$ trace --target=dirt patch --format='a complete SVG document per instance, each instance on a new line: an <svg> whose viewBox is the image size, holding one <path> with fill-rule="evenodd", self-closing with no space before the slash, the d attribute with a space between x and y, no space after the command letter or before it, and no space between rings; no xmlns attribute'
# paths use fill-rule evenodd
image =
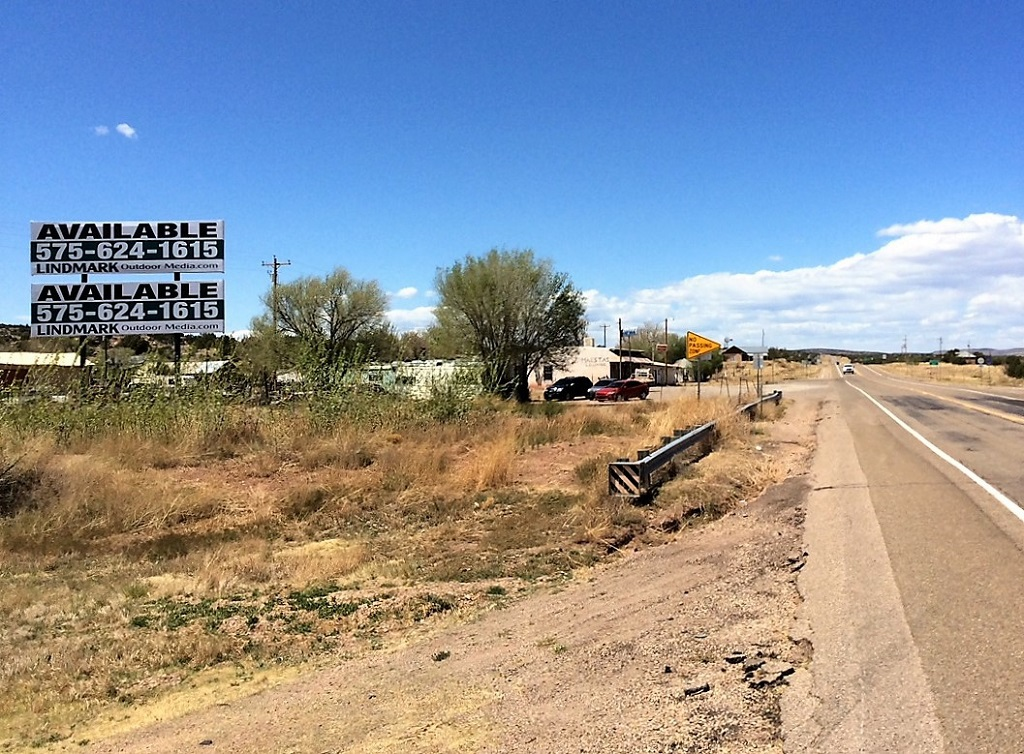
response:
<svg viewBox="0 0 1024 754"><path fill-rule="evenodd" d="M787 472L787 480L717 521L681 530L668 544L627 552L615 562L576 574L574 579L521 599L496 600L493 609L465 624L457 614L443 616L399 648L331 659L329 666L267 691L153 725L118 738L83 745L84 732L57 748L90 752L178 752L187 750L306 752L779 752L779 695L792 669L807 660L807 648L791 641L789 633L799 601L794 580L803 563L802 528L806 470L819 406L812 393L802 393L767 430L764 447ZM544 482L557 485L578 461L575 445L566 445L567 463L550 471Z"/></svg>

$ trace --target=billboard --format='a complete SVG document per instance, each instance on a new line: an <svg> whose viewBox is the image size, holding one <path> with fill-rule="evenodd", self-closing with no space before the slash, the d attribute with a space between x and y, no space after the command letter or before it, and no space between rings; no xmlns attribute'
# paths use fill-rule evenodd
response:
<svg viewBox="0 0 1024 754"><path fill-rule="evenodd" d="M148 334L198 334L223 332L225 321L224 285L222 280L181 281L182 274L224 272L224 220L197 221L81 222L52 223L32 222L29 228L32 276L77 275L80 282L32 284L30 337ZM144 282L89 282L90 274L173 273L174 281Z"/></svg>
<svg viewBox="0 0 1024 754"><path fill-rule="evenodd" d="M224 271L224 220L208 221L132 222L109 222L31 223L31 275L42 275L164 273L211 273Z"/></svg>
<svg viewBox="0 0 1024 754"><path fill-rule="evenodd" d="M32 285L31 337L184 333L197 334L224 331L224 309L223 280L210 281L124 282L110 283L53 283Z"/></svg>

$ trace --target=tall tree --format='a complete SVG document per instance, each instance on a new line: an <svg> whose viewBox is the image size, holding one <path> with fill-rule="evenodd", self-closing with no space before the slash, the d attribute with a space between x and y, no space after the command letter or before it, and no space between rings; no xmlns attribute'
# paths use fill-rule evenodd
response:
<svg viewBox="0 0 1024 754"><path fill-rule="evenodd" d="M656 344L665 342L665 333L663 325L652 321L648 321L635 329L635 335L629 339L629 345L634 349L642 350L646 357L653 359L657 356ZM626 342L622 343L625 347Z"/></svg>
<svg viewBox="0 0 1024 754"><path fill-rule="evenodd" d="M323 278L307 277L277 286L262 297L267 312L253 322L253 330L258 333L272 332L276 323L277 336L292 337L301 344L304 358L316 365L333 369L341 366L347 353L364 337L370 340L388 328L385 315L387 299L377 282L356 280L340 266Z"/></svg>
<svg viewBox="0 0 1024 754"><path fill-rule="evenodd" d="M483 257L469 256L449 268L438 271L435 281L440 303L435 311L439 330L482 360L484 389L523 402L530 401L528 374L543 362L565 365L572 349L581 343L586 330L585 307L582 294L573 287L566 274L554 272L549 261L535 259L532 250L492 250Z"/></svg>

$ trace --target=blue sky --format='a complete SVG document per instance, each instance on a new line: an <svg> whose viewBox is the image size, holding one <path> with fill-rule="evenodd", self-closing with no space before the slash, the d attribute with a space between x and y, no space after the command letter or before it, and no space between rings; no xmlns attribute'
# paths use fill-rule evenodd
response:
<svg viewBox="0 0 1024 754"><path fill-rule="evenodd" d="M227 328L241 331L258 312L270 284L266 263L278 255L283 282L344 267L358 278L376 280L391 296L389 316L399 331L429 325L436 269L493 248L532 249L586 293L591 335L655 321L715 338L788 347L909 348L1024 346L1024 58L1019 47L1024 5L1006 2L572 2L375 2L13 2L5 5L0 26L0 252L8 263L0 322L29 321L29 221L225 220Z"/></svg>

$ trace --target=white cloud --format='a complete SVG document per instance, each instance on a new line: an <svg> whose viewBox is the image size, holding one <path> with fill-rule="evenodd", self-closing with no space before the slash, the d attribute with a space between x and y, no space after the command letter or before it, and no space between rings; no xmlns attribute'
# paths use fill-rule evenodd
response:
<svg viewBox="0 0 1024 754"><path fill-rule="evenodd" d="M392 309L386 313L387 318L398 332L403 332L424 329L434 324L434 307L421 306L410 309Z"/></svg>
<svg viewBox="0 0 1024 754"><path fill-rule="evenodd" d="M600 336L601 324L615 325L620 317L625 328L668 319L674 332L692 330L716 339L730 337L738 343L759 343L764 330L767 344L790 348L813 347L859 348L886 351L898 350L905 337L910 350L932 351L941 337L946 346L1017 347L1024 345L1023 302L1019 291L1024 290L1024 228L1018 217L989 214L889 226L878 235L890 239L875 251L854 255L826 266L740 274L720 273L691 277L663 287L616 295L593 290L585 292L592 335Z"/></svg>
<svg viewBox="0 0 1024 754"><path fill-rule="evenodd" d="M402 299L407 299L415 297L418 293L418 289L414 287L410 286L408 287L404 287L395 293L393 294L393 298Z"/></svg>
<svg viewBox="0 0 1024 754"><path fill-rule="evenodd" d="M116 126L116 131L125 137L131 139L137 138L137 131L127 123L121 123Z"/></svg>
<svg viewBox="0 0 1024 754"><path fill-rule="evenodd" d="M100 136L104 136L108 135L110 131L109 127L104 125L94 126L94 131L95 135Z"/></svg>
<svg viewBox="0 0 1024 754"><path fill-rule="evenodd" d="M584 290L590 335L603 342L602 324L608 326L607 342L612 342L619 319L625 329L649 323L661 325L667 317L672 332L694 331L722 342L726 336L741 345L760 344L763 332L766 345L796 349L819 347L899 352L905 339L909 350L926 352L937 349L941 337L944 348L1024 348L1024 224L1015 216L983 214L891 226L879 232L880 247L821 266L737 274L725 272L693 276L660 287L631 291ZM388 311L388 317L398 331L423 329L435 323L432 305ZM419 295L436 300L436 292L426 291ZM401 299L407 287L394 296Z"/></svg>

